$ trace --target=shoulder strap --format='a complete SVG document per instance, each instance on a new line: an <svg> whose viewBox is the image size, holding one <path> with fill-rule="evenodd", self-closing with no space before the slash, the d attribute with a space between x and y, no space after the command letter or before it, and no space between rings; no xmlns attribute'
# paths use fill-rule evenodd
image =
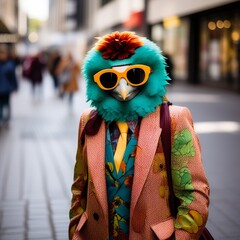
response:
<svg viewBox="0 0 240 240"><path fill-rule="evenodd" d="M171 122L169 109L169 105L173 105L169 102L163 102L161 106L160 115L160 127L162 128L161 139L166 163L167 177L169 189L169 205L172 216L176 216L177 212L177 199L174 194L172 181L171 170Z"/></svg>
<svg viewBox="0 0 240 240"><path fill-rule="evenodd" d="M169 205L172 216L176 216L177 214L177 208L179 204L179 201L174 194L172 181L171 170L171 121L169 109L169 105L173 105L169 102L165 102L161 105L160 118L160 125L162 129L162 132L161 137L163 149L165 157L167 173L168 184L169 188ZM211 234L205 226L199 240L214 240L213 236ZM174 233L173 235L173 239L175 239Z"/></svg>
<svg viewBox="0 0 240 240"><path fill-rule="evenodd" d="M97 110L92 110L89 114L86 121L84 123L83 127L84 127L82 132L81 135L81 143L84 144L86 134L91 136L95 135L98 131L101 125L102 119L101 115L99 114L98 114Z"/></svg>

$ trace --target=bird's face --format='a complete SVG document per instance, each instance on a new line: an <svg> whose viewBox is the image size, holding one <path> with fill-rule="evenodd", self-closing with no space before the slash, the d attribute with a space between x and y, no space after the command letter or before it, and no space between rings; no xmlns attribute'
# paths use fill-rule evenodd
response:
<svg viewBox="0 0 240 240"><path fill-rule="evenodd" d="M117 87L111 91L111 94L116 100L121 101L128 101L132 99L139 93L140 89L140 88L135 86L131 86L126 80L124 77L121 77L119 83ZM113 69L120 73L125 71L129 66L130 65L127 65L123 66L116 66L111 69Z"/></svg>
<svg viewBox="0 0 240 240"><path fill-rule="evenodd" d="M84 61L82 72L87 84L87 101L91 101L91 106L95 107L104 120L108 122L115 121L124 121L136 120L140 117L145 117L156 109L157 106L161 104L166 91L167 80L169 79L165 70L165 61L158 46L149 40L144 38L136 38L130 33L126 40L124 34L115 34L100 39L95 48L89 51Z"/></svg>

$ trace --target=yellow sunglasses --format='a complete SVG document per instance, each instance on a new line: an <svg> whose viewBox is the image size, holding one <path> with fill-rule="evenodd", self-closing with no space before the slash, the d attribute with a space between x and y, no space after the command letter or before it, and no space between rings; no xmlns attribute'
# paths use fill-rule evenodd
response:
<svg viewBox="0 0 240 240"><path fill-rule="evenodd" d="M102 90L112 90L118 86L119 82L122 77L127 81L129 85L134 86L140 86L146 83L148 79L151 69L150 67L146 65L137 64L135 65L131 65L126 68L123 72L119 72L113 69L105 69L98 72L94 75L94 80Z"/></svg>

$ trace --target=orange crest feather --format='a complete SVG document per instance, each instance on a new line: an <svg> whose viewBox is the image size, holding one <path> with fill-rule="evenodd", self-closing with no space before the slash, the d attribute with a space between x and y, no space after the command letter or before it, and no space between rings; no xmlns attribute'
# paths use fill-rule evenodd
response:
<svg viewBox="0 0 240 240"><path fill-rule="evenodd" d="M143 45L141 38L137 36L134 32L128 32L126 31L121 33L117 32L114 32L110 34L108 34L102 37L98 38L97 37L98 41L95 46L95 49L101 52L104 59L109 59L113 60L118 59L120 60L131 57L135 52L135 49Z"/></svg>

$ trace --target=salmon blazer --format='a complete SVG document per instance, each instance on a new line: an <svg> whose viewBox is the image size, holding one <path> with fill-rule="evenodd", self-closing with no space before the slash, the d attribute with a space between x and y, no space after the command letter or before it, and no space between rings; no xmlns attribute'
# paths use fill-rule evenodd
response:
<svg viewBox="0 0 240 240"><path fill-rule="evenodd" d="M178 213L176 217L171 216L168 202L169 192L166 169L165 159L161 143L160 112L160 106L154 112L142 119L140 129L135 159L133 184L132 189L130 213L130 240L136 240L169 239L175 230L175 240L198 239L201 232L206 223L208 214L209 194L209 188L207 180L204 173L199 142L193 127L191 114L187 108L174 106L170 106L172 141L172 176L174 192L181 204L178 208ZM80 137L85 124L89 117L89 113L84 113L80 120L78 148L74 173L74 182L72 186L72 191L73 195L70 213L69 239L80 240L80 239L89 240L95 239L100 240L104 240L108 239L108 209L105 170L105 147L106 123L102 121L99 131L93 136L86 135L84 143L81 142Z"/></svg>

